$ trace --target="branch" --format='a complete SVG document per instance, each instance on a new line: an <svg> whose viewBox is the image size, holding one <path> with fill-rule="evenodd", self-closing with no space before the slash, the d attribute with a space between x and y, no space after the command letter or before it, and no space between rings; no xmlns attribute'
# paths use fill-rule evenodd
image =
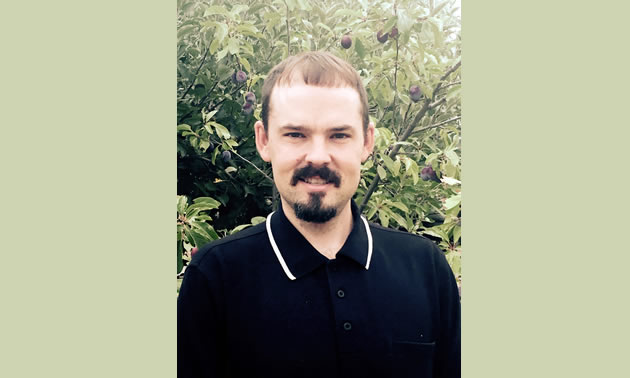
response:
<svg viewBox="0 0 630 378"><path fill-rule="evenodd" d="M290 38L289 19L289 9L288 5L285 0L285 4L287 12L286 18L287 34L287 56L290 56Z"/></svg>
<svg viewBox="0 0 630 378"><path fill-rule="evenodd" d="M458 69L461 65L461 59L445 73L440 79L434 90L431 98L425 98L423 106L397 142L405 141L411 134L414 128L419 124L420 120L426 113L430 109L446 100L446 98L431 103L435 98L437 92L441 87L444 81L447 77ZM376 189L380 180L380 176L376 175L369 187L359 207L359 211L362 212L371 196ZM392 159L396 156L401 147L401 144L396 144L392 149L388 155Z"/></svg>
<svg viewBox="0 0 630 378"><path fill-rule="evenodd" d="M448 123L461 119L461 116L457 116L450 119L443 121L439 123L423 127L417 130L415 130L415 132L419 132L426 131L426 130L441 126Z"/></svg>
<svg viewBox="0 0 630 378"><path fill-rule="evenodd" d="M396 118L398 112L397 112L396 108L397 90L397 77L398 63L399 47L398 40L396 37L396 55L395 62L394 83L394 97L392 107L393 118L393 122L392 123L393 127L396 127ZM396 128L394 130L396 137L398 137L398 133L396 132Z"/></svg>
<svg viewBox="0 0 630 378"><path fill-rule="evenodd" d="M195 105L196 104L191 104L191 105L196 107L203 103L212 92L215 88L219 82L219 80L217 80L210 90L204 96L199 102L199 104ZM187 117L192 114L195 110L196 109L192 109L178 120L178 124L179 124Z"/></svg>
<svg viewBox="0 0 630 378"><path fill-rule="evenodd" d="M248 163L258 170L265 178L273 183L273 179L267 175L264 171L261 170L254 164L240 155L234 151L232 151L236 156ZM203 156L197 155L197 157L203 160L208 162L212 162L212 160L207 158Z"/></svg>
<svg viewBox="0 0 630 378"><path fill-rule="evenodd" d="M234 150L232 152L238 157L244 161L249 164L253 167L259 172L268 180L273 184L274 183L273 179L269 176L263 171L259 168L253 163L245 158L239 154Z"/></svg>
<svg viewBox="0 0 630 378"><path fill-rule="evenodd" d="M209 51L208 47L205 52L201 62L196 71L192 81L191 82L189 86L182 95L179 100L180 101L186 96L194 84L196 80L198 74L201 68L205 62L207 55Z"/></svg>
<svg viewBox="0 0 630 378"><path fill-rule="evenodd" d="M444 89L452 86L461 84L461 81L455 81L457 82L453 82L443 86L441 89Z"/></svg>
<svg viewBox="0 0 630 378"><path fill-rule="evenodd" d="M208 112L210 112L216 108L217 106L221 105L224 101L228 99L226 95L220 102L219 102L215 104L210 108L209 108ZM244 85L245 84L240 84L230 95L230 97L233 97ZM196 106L206 106L201 103L200 103Z"/></svg>

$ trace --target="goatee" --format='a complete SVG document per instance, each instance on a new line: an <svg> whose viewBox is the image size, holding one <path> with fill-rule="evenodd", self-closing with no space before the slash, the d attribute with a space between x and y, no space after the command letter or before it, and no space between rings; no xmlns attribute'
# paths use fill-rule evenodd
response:
<svg viewBox="0 0 630 378"><path fill-rule="evenodd" d="M292 204L296 217L301 220L313 223L323 223L327 222L336 216L337 210L336 208L328 207L322 207L322 199L325 194L323 193L310 193L308 203L302 203L296 202Z"/></svg>

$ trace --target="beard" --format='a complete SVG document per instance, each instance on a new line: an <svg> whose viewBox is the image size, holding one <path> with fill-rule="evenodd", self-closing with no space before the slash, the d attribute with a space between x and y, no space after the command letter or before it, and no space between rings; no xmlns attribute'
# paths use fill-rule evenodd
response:
<svg viewBox="0 0 630 378"><path fill-rule="evenodd" d="M307 222L316 223L326 223L337 215L337 209L334 207L326 207L322 205L323 199L326 193L309 193L309 200L305 203L297 202L291 203L297 218ZM341 183L341 179L339 175L325 166L318 168L309 165L296 171L291 180L291 185L296 186L298 181L307 179L311 177L317 176L332 184L338 188Z"/></svg>
<svg viewBox="0 0 630 378"><path fill-rule="evenodd" d="M336 216L337 212L337 209L333 207L326 207L322 206L322 199L325 194L323 193L311 193L309 196L309 201L305 203L296 202L291 204L298 219L308 222L315 223L323 223L327 222Z"/></svg>

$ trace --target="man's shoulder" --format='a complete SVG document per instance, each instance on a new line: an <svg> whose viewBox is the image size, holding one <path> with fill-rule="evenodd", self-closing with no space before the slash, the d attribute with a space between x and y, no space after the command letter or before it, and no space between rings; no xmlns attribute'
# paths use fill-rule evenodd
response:
<svg viewBox="0 0 630 378"><path fill-rule="evenodd" d="M388 251L388 255L395 251L399 251L400 253L411 254L418 256L434 256L438 254L442 254L442 251L433 240L421 235L384 227L375 223L369 222L374 245Z"/></svg>
<svg viewBox="0 0 630 378"><path fill-rule="evenodd" d="M245 253L261 247L261 243L267 240L265 221L254 226L247 228L204 245L195 255L191 263L195 265L202 265L213 255L223 255L227 253ZM224 256L217 256L222 258Z"/></svg>

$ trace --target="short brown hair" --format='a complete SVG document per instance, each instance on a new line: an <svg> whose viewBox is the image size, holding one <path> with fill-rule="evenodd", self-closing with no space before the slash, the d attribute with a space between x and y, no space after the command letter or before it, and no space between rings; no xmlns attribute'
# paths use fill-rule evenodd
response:
<svg viewBox="0 0 630 378"><path fill-rule="evenodd" d="M283 84L289 85L301 76L304 84L323 87L341 87L345 86L356 89L359 95L363 128L366 132L369 122L367 94L362 81L356 70L346 61L328 52L322 51L308 51L287 58L272 68L265 80L262 90L262 120L265 131L269 130L268 125L271 95L274 87Z"/></svg>

